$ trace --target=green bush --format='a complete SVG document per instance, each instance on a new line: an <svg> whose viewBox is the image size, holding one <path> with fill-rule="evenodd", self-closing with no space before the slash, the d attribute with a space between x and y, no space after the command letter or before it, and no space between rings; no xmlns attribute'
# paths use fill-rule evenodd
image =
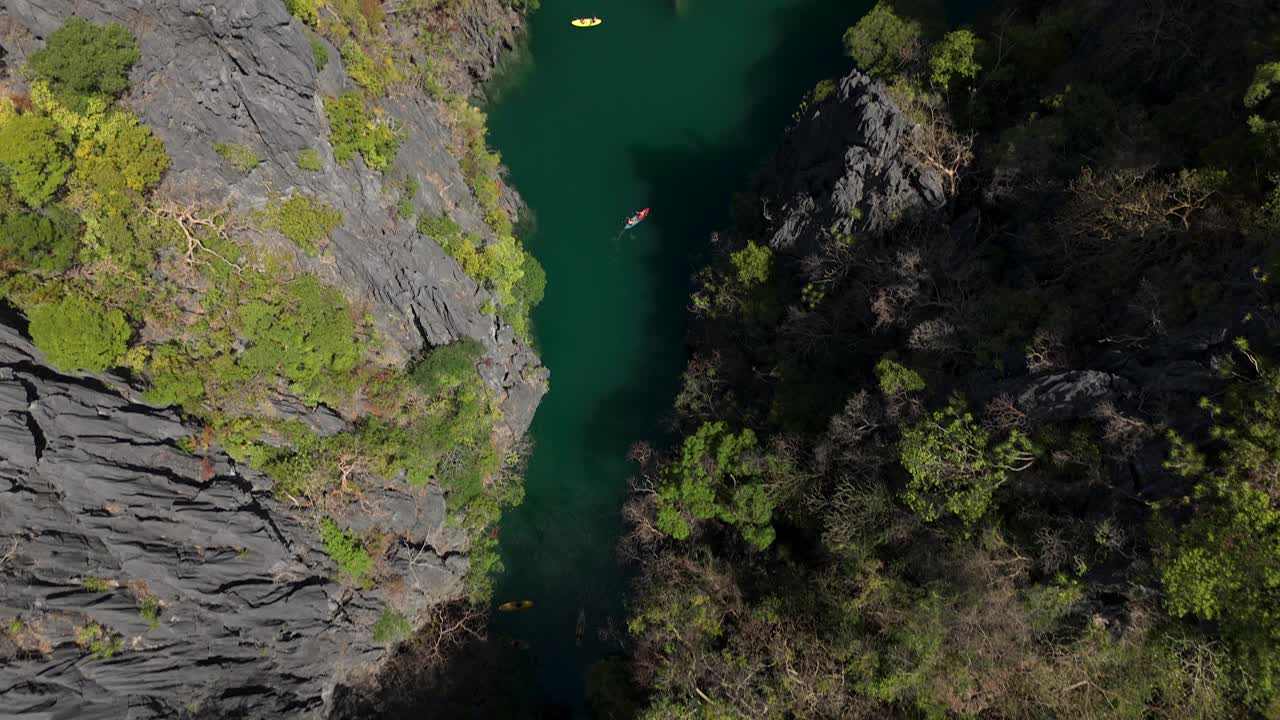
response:
<svg viewBox="0 0 1280 720"><path fill-rule="evenodd" d="M740 250L732 253L730 257L731 263L735 270L738 283L744 288L749 289L763 284L768 281L772 256L771 248L748 241L747 246Z"/></svg>
<svg viewBox="0 0 1280 720"><path fill-rule="evenodd" d="M398 643L411 635L413 630L412 624L403 614L390 608L384 608L372 629L373 641L380 643Z"/></svg>
<svg viewBox="0 0 1280 720"><path fill-rule="evenodd" d="M138 194L145 193L158 184L170 162L162 142L130 112L114 111L96 125L93 131L82 138L76 150L76 164L70 180L71 186L82 203L103 210L109 215L117 215L139 204Z"/></svg>
<svg viewBox="0 0 1280 720"><path fill-rule="evenodd" d="M349 39L341 46L340 55L349 77L368 92L376 96L384 94L388 85L401 79L390 57L377 52L381 59L371 58L356 40Z"/></svg>
<svg viewBox="0 0 1280 720"><path fill-rule="evenodd" d="M1259 710L1280 692L1280 606L1275 602L1280 580L1280 503L1277 499L1277 468L1280 464L1280 373L1264 366L1260 378L1251 382L1239 382L1231 387L1222 406L1204 403L1219 422L1214 428L1211 455L1171 433L1172 453L1165 466L1182 477L1195 481L1193 514L1176 530L1167 518L1158 528L1157 569L1165 588L1168 608L1175 617L1189 616L1217 623L1223 636L1233 645L1236 660L1251 678L1246 691Z"/></svg>
<svg viewBox="0 0 1280 720"><path fill-rule="evenodd" d="M432 349L412 367L410 378L432 402L433 411L418 421L412 429L414 446L420 451L417 470L410 469L410 482L421 482L429 474L437 479L445 490L451 510L466 513L466 521L470 527L485 527L497 518L499 504L516 502L517 487L497 477L503 465L492 440L492 425L498 417L492 398L476 370L484 351L483 346L475 340L464 338L452 343Z"/></svg>
<svg viewBox="0 0 1280 720"><path fill-rule="evenodd" d="M146 621L152 629L158 628L161 606L157 598L151 595L147 595L140 600L138 607L140 616Z"/></svg>
<svg viewBox="0 0 1280 720"><path fill-rule="evenodd" d="M80 255L84 264L105 259L118 268L140 274L150 272L157 262L159 250L171 247L174 238L169 233L173 228L164 224L156 224L153 217L143 209L132 206L117 214L108 214L104 217L89 216L92 221L92 243L82 244Z"/></svg>
<svg viewBox="0 0 1280 720"><path fill-rule="evenodd" d="M330 55L327 45L313 34L308 31L308 38L314 61L318 71L322 71L328 64Z"/></svg>
<svg viewBox="0 0 1280 720"><path fill-rule="evenodd" d="M502 316L522 339L529 341L529 312L543 297L546 281L545 272L539 263L524 251L518 242L512 236L501 236L494 242L480 249L477 238L464 234L456 223L443 215L436 217L425 216L419 219L418 231L433 238L459 265L466 273L478 282L491 286L502 309Z"/></svg>
<svg viewBox="0 0 1280 720"><path fill-rule="evenodd" d="M920 391L926 389L926 383L919 373L884 356L875 366L875 372L882 392L887 396L894 396L903 393Z"/></svg>
<svg viewBox="0 0 1280 720"><path fill-rule="evenodd" d="M1280 85L1280 62L1271 62L1258 65L1255 69L1254 76L1243 98L1243 103L1246 108L1252 109L1259 106L1272 95L1275 86Z"/></svg>
<svg viewBox="0 0 1280 720"><path fill-rule="evenodd" d="M523 259L523 273L514 288L513 295L516 301L523 309L526 314L535 307L541 303L544 297L547 280L545 270L533 255L526 253Z"/></svg>
<svg viewBox="0 0 1280 720"><path fill-rule="evenodd" d="M381 172L387 170L394 162L399 143L398 133L388 122L381 119L367 108L363 96L356 92L349 92L335 98L324 98L324 105L331 129L331 142L334 148L334 159L345 167L358 152L368 167Z"/></svg>
<svg viewBox="0 0 1280 720"><path fill-rule="evenodd" d="M397 217L402 220L409 220L414 216L415 208L411 199L407 198L402 198L397 202L396 211Z"/></svg>
<svg viewBox="0 0 1280 720"><path fill-rule="evenodd" d="M285 0L285 5L290 14L309 25L314 26L318 23L319 17L319 10L324 5L324 0Z"/></svg>
<svg viewBox="0 0 1280 720"><path fill-rule="evenodd" d="M318 150L309 148L299 152L296 159L297 166L303 170L317 172L322 170L322 162L320 154Z"/></svg>
<svg viewBox="0 0 1280 720"><path fill-rule="evenodd" d="M348 577L361 586L369 586L373 583L370 574L373 569L373 560L368 553L360 536L352 532L342 530L332 519L324 518L321 523L321 536L325 551Z"/></svg>
<svg viewBox="0 0 1280 720"><path fill-rule="evenodd" d="M165 344L152 348L147 369L149 384L145 397L148 402L159 406L175 405L191 410L195 408L195 403L205 396L204 373L206 369L193 361L180 347L174 344Z"/></svg>
<svg viewBox="0 0 1280 720"><path fill-rule="evenodd" d="M341 213L331 206L301 193L294 193L282 202L275 203L257 215L263 227L281 232L309 255L316 255L319 251L319 243L330 236L333 230L341 224L343 218Z"/></svg>
<svg viewBox="0 0 1280 720"><path fill-rule="evenodd" d="M73 164L67 152L70 137L53 119L31 113L25 113L0 124L0 164L8 169L9 180L17 197L31 207L40 207L50 200L64 184Z"/></svg>
<svg viewBox="0 0 1280 720"><path fill-rule="evenodd" d="M353 35L357 37L364 37L370 33L372 29L370 25L371 21L381 22L384 12L382 8L382 3L371 0L327 0L327 7L338 16L340 26L343 30L343 34Z"/></svg>
<svg viewBox="0 0 1280 720"><path fill-rule="evenodd" d="M462 227L446 215L442 214L438 216L423 215L419 218L416 231L437 241L443 247L448 240L462 236Z"/></svg>
<svg viewBox="0 0 1280 720"><path fill-rule="evenodd" d="M897 16L891 5L883 0L844 34L844 44L847 52L865 72L879 78L888 78L898 69L902 52L921 38L922 30L920 23Z"/></svg>
<svg viewBox="0 0 1280 720"><path fill-rule="evenodd" d="M73 264L79 236L78 228L68 219L58 221L31 212L0 217L0 269L12 265L24 270L54 273L65 271Z"/></svg>
<svg viewBox="0 0 1280 720"><path fill-rule="evenodd" d="M275 372L290 380L292 389L307 401L318 402L321 382L326 374L349 372L359 359L359 347L354 337L354 324L342 294L313 276L305 275L285 285L282 297L275 301L255 300L240 307L238 311L241 333L250 344L239 356L237 364L248 369Z"/></svg>
<svg viewBox="0 0 1280 720"><path fill-rule="evenodd" d="M73 17L67 19L60 28L51 33L44 48L32 54L27 67L27 73L32 79L47 81L52 89L67 106L75 110L83 110L89 98L98 95L115 98L129 88L128 71L142 57L137 42L128 29L117 23L98 25L82 18Z"/></svg>
<svg viewBox="0 0 1280 720"><path fill-rule="evenodd" d="M51 364L64 370L85 370L101 372L116 364L127 350L127 342L133 331L120 311L106 308L97 302L79 294L71 294L57 302L43 303L27 309L30 335L35 343L46 355Z"/></svg>
<svg viewBox="0 0 1280 720"><path fill-rule="evenodd" d="M82 586L86 591L94 593L103 593L108 592L111 588L110 583L105 579L97 577L88 577L81 582Z"/></svg>
<svg viewBox="0 0 1280 720"><path fill-rule="evenodd" d="M123 640L119 634L112 632L96 623L91 623L77 631L76 639L78 644L86 649L95 657L99 659L108 659L123 650Z"/></svg>
<svg viewBox="0 0 1280 720"><path fill-rule="evenodd" d="M260 160L252 149L246 146L237 144L224 144L218 143L213 146L215 151L226 160L235 168L242 172L250 172L260 164Z"/></svg>
<svg viewBox="0 0 1280 720"><path fill-rule="evenodd" d="M471 338L462 338L452 343L434 348L428 352L413 366L410 376L417 386L428 396L434 397L461 387L478 383L477 365L484 353L484 346L478 341Z"/></svg>

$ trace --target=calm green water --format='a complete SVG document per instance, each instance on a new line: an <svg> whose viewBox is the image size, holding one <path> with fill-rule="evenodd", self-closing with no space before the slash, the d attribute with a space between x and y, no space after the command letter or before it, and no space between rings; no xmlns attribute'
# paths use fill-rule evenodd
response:
<svg viewBox="0 0 1280 720"><path fill-rule="evenodd" d="M542 358L551 371L551 390L535 417L525 503L507 514L500 533L506 570L494 600L532 599L535 609L493 615L492 636L526 642L539 688L552 700L581 710L585 669L620 646L597 631L612 627L619 637L625 633L624 595L626 578L613 553L629 469L623 459L629 444L640 439L658 439L684 363L683 341L692 259L704 251L710 231L725 224L730 197L777 143L801 97L819 80L846 72L840 36L871 4L869 0L683 0L678 12L673 0L545 0L532 19L529 54L504 83L490 110L491 144L501 152L515 183L536 215L537 231L524 240L548 271L547 297L534 316ZM619 237L624 217L645 206L653 209L648 221ZM571 27L568 20L581 15L599 15L605 24L588 30ZM575 628L580 611L587 623L581 648L575 642Z"/></svg>

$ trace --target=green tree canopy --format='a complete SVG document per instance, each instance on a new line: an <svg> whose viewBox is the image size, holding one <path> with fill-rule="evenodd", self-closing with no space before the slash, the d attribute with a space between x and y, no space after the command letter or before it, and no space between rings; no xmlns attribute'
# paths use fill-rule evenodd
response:
<svg viewBox="0 0 1280 720"><path fill-rule="evenodd" d="M282 298L275 302L258 300L241 307L239 313L244 336L251 344L240 356L238 361L241 366L251 369L279 372L293 382L293 388L307 400L316 401L315 385L325 371L346 372L354 367L359 355L354 335L354 325L343 297L336 289L326 286L313 276L307 275L287 284Z"/></svg>
<svg viewBox="0 0 1280 720"><path fill-rule="evenodd" d="M893 396L903 393L920 391L926 389L926 383L919 373L887 357L883 357L877 363L874 370L882 392L887 396Z"/></svg>
<svg viewBox="0 0 1280 720"><path fill-rule="evenodd" d="M1212 431L1214 442L1211 456L1172 433L1173 451L1167 467L1185 478L1196 480L1194 514L1176 532L1164 526L1156 563L1167 594L1169 612L1178 617L1191 616L1218 623L1253 681L1248 689L1258 706L1280 693L1280 500L1280 372L1266 369L1258 381L1237 384L1229 392L1222 408L1209 407L1224 421Z"/></svg>
<svg viewBox="0 0 1280 720"><path fill-rule="evenodd" d="M411 372L411 377L423 392L430 396L435 396L462 386L479 382L476 366L485 351L481 343L471 338L462 338L454 342L433 348L424 355L422 359L415 364Z"/></svg>
<svg viewBox="0 0 1280 720"><path fill-rule="evenodd" d="M658 491L659 505L657 519L658 529L677 539L687 538L692 530L688 517L698 520L717 519L737 527L748 542L761 550L773 542L774 532L771 523L773 504L764 487L761 477L765 464L757 449L757 438L750 428L734 434L724 422L708 422L701 425L694 435L685 438L678 458L664 469L663 482Z"/></svg>
<svg viewBox="0 0 1280 720"><path fill-rule="evenodd" d="M82 140L76 150L77 163L71 177L71 184L74 190L111 214L119 214L135 204L134 195L147 192L158 183L170 161L162 142L152 134L149 128L139 124L136 116L127 112L113 112L100 123L91 135Z"/></svg>
<svg viewBox="0 0 1280 720"><path fill-rule="evenodd" d="M764 283L768 280L772 256L771 248L748 241L747 246L731 255L731 262L736 272L738 282L745 288L750 288Z"/></svg>
<svg viewBox="0 0 1280 720"><path fill-rule="evenodd" d="M394 128L367 107L363 96L357 92L349 92L337 97L324 98L323 103L331 129L331 142L333 146L335 160L345 167L358 152L368 167L381 172L387 170L393 163L398 150L399 138Z"/></svg>
<svg viewBox="0 0 1280 720"><path fill-rule="evenodd" d="M78 231L72 218L60 218L54 219L33 213L22 213L0 217L0 268L11 263L23 269L57 273L68 269L72 264L78 241Z"/></svg>
<svg viewBox="0 0 1280 720"><path fill-rule="evenodd" d="M981 67L975 57L979 42L977 36L970 30L963 29L947 33L939 43L933 48L929 62L931 73L931 83L941 88L948 88L954 80L961 79L974 80Z"/></svg>
<svg viewBox="0 0 1280 720"><path fill-rule="evenodd" d="M900 461L911 477L903 496L908 506L927 521L937 520L946 514L956 515L967 524L977 523L989 510L996 489L1006 481L1010 470L1017 469L1031 459L1031 444L1021 433L1014 430L1005 441L994 445L990 433L976 423L960 398L952 398L948 405L924 420L904 430L900 445Z"/></svg>
<svg viewBox="0 0 1280 720"><path fill-rule="evenodd" d="M32 207L40 207L50 200L64 184L73 163L66 149L70 139L52 118L25 112L0 124L0 164L7 168L10 182L18 198Z"/></svg>
<svg viewBox="0 0 1280 720"><path fill-rule="evenodd" d="M82 18L73 17L66 20L60 28L51 33L44 48L32 54L26 71L32 79L48 81L52 90L72 109L82 109L89 98L98 94L115 98L129 88L128 71L141 57L140 49L133 35L123 26L117 23L98 25Z"/></svg>
<svg viewBox="0 0 1280 720"><path fill-rule="evenodd" d="M58 302L37 304L28 310L29 332L36 345L45 353L50 363L64 370L85 370L100 372L112 367L126 353L128 340L132 331L121 311L107 308L87 297L72 294Z"/></svg>
<svg viewBox="0 0 1280 720"><path fill-rule="evenodd" d="M320 241L326 238L341 224L343 217L341 213L331 206L304 193L294 193L282 202L275 203L262 212L258 216L264 227L279 231L310 255L316 255L320 249Z"/></svg>
<svg viewBox="0 0 1280 720"><path fill-rule="evenodd" d="M845 33L844 44L848 55L853 58L864 71L873 76L883 78L892 75L900 65L904 52L921 39L922 29L920 22L900 17L889 3L880 0L871 11Z"/></svg>

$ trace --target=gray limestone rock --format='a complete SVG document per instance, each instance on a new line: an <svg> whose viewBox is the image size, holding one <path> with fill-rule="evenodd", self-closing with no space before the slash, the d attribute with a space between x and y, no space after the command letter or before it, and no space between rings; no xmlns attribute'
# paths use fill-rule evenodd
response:
<svg viewBox="0 0 1280 720"><path fill-rule="evenodd" d="M770 245L804 255L823 234L879 234L900 218L942 207L946 200L941 179L905 153L907 133L913 132L915 125L899 109L884 87L855 70L840 81L838 90L788 132L785 141L760 174L757 189L763 199L764 209L775 229Z"/></svg>
<svg viewBox="0 0 1280 720"><path fill-rule="evenodd" d="M1117 375L1094 370L1071 370L1018 379L1000 387L996 393L1009 395L1017 407L1036 420L1049 421L1061 421L1092 417L1100 405L1107 402L1118 404L1133 394L1135 389L1129 381Z"/></svg>
<svg viewBox="0 0 1280 720"><path fill-rule="evenodd" d="M382 102L387 113L405 133L395 167L386 177L365 167L358 155L346 168L334 162L322 99L349 89L336 50L322 73L317 71L303 26L289 16L281 1L227 0L211 3L188 0L2 0L6 16L0 20L0 44L15 69L69 15L124 23L138 36L143 56L131 73L133 89L124 100L164 142L173 162L157 195L172 202L231 207L243 216L277 197L303 191L341 210L344 219L320 258L308 258L285 239L270 233L248 234L260 246L296 254L300 267L340 286L368 308L388 341L383 351L389 361L404 361L427 344L439 346L467 336L483 342L489 353L481 373L503 403L506 441L523 434L545 389L546 372L536 355L496 316L479 312L491 293L475 284L432 239L417 234L413 223L396 218L399 192L389 187L388 180L416 177L421 185L414 202L421 214L448 213L468 231L488 240L493 238L449 148L451 140L436 103L417 93L398 93ZM468 67L476 78L513 38L520 20L507 7L491 0L479 3L467 36L480 44L468 56ZM213 150L214 143L245 145L263 161L248 174L236 170ZM297 166L297 153L310 148L321 152L322 171L304 171Z"/></svg>
<svg viewBox="0 0 1280 720"><path fill-rule="evenodd" d="M181 449L180 440L199 434L171 411L133 403L96 378L66 376L43 365L40 353L10 327L0 323L0 496L0 621L21 620L19 632L0 632L0 705L8 717L170 717L195 710L213 716L279 717L322 712L335 683L348 674L365 672L382 660L385 650L372 641L370 628L388 602L411 618L461 592L466 536L448 524L440 487L413 488L395 480L370 490L364 506L339 522L358 531L377 529L395 538L381 567L404 581L393 599L382 588L364 589L336 580L338 570L321 546L313 517L282 505L268 491L269 482L218 452L191 454ZM78 631L94 622L120 639L119 651L101 659L76 642ZM161 603L154 623L142 614L141 601L149 595ZM107 589L85 587L92 577L104 581Z"/></svg>

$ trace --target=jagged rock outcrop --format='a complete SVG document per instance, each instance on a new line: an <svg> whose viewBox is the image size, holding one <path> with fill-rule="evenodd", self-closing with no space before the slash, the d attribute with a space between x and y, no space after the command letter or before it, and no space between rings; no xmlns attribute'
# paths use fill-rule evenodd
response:
<svg viewBox="0 0 1280 720"><path fill-rule="evenodd" d="M836 92L805 117L787 135L781 147L759 174L757 190L764 200L767 216L774 231L769 244L801 254L813 249L816 238L826 230L836 235L874 235L882 232L911 214L941 207L945 204L944 186L937 174L922 166L904 150L915 124L899 109L884 87L856 70L840 80Z"/></svg>
<svg viewBox="0 0 1280 720"><path fill-rule="evenodd" d="M979 247L990 223L1010 205L1007 235L1026 235L1020 210L992 189L1019 168L996 169L987 192L964 198L948 198L942 176L913 158L911 133L920 131L883 86L855 70L839 81L833 94L805 111L755 179L753 190L760 199L769 242L806 281L825 281L828 294L811 313L795 312L774 339L784 354L841 345L860 361L903 350L933 354L932 360L945 366L949 356L972 354L982 332L998 332L975 319L975 269L983 263ZM1024 347L1000 348L999 360L947 381L978 412L987 412L992 402L1029 426L1095 424L1111 458L1109 482L1136 496L1159 500L1186 488L1163 467L1169 426L1196 437L1206 432L1206 416L1198 407L1199 398L1218 394L1224 386L1214 357L1229 349L1229 338L1245 337L1262 344L1239 309L1253 301L1234 290L1183 323L1170 322L1136 298L1116 296L1096 320L1099 326L1131 328L1090 346L1053 347L1053 362L1030 369ZM738 341L718 336L724 361L754 369L761 359L736 357ZM1037 284L1030 261L1009 262L1022 284ZM1234 259L1236 276L1246 276L1249 259ZM851 235L844 258L830 250ZM1153 288L1177 284L1154 275Z"/></svg>
<svg viewBox="0 0 1280 720"><path fill-rule="evenodd" d="M323 257L309 259L281 237L255 236L255 243L297 255L301 267L345 288L353 297L364 298L388 342L383 349L389 360L403 360L427 343L438 346L466 336L483 341L489 352L480 372L501 400L509 440L524 433L546 385L546 372L533 352L496 316L479 312L489 296L432 240L417 233L411 221L397 219L396 206L402 195L381 174L367 168L358 156L345 168L334 162L322 99L350 88L335 48L324 71L317 71L306 32L278 1L238 0L202 3L191 0L4 0L6 18L0 18L0 42L14 67L69 15L125 23L138 37L143 56L132 72L133 90L124 100L164 142L172 163L158 196L179 203L228 204L241 214L263 207L271 197L302 191L336 207L344 217ZM422 214L448 213L468 231L487 238L492 236L449 148L452 141L436 104L411 87L385 100L385 111L403 127L404 136L392 178L417 178L422 184L413 201ZM476 3L468 22L496 26L493 36L472 27L464 36L480 43L466 57L465 67L474 77L508 45L519 19L497 2ZM214 143L239 144L251 149L263 162L247 175L234 169L213 150ZM321 151L322 169L316 173L298 168L296 157L305 148Z"/></svg>
<svg viewBox="0 0 1280 720"><path fill-rule="evenodd" d="M0 621L20 621L0 635L0 700L8 717L171 717L191 712L199 716L293 717L323 708L336 681L351 673L365 673L386 650L373 642L369 630L393 589L397 604L410 612L459 595L466 562L458 553L465 541L460 529L447 525L444 498L437 486L414 492L402 484L369 489L361 514L343 521L360 531L376 527L395 539L385 570L401 581L365 590L335 579L338 573L308 519L283 508L269 493L269 482L218 452L187 453L179 443L200 433L171 412L136 403L99 378L66 376L47 369L40 353L8 325L0 324L0 533ZM93 622L121 641L118 651L104 659L77 643L77 633ZM153 623L140 609L148 596L160 603Z"/></svg>
<svg viewBox="0 0 1280 720"><path fill-rule="evenodd" d="M1095 370L1069 370L1013 380L996 386L994 392L1005 397L1031 418L1038 421L1056 421L1073 420L1095 416L1105 403L1117 404L1133 395L1135 386L1123 377Z"/></svg>

